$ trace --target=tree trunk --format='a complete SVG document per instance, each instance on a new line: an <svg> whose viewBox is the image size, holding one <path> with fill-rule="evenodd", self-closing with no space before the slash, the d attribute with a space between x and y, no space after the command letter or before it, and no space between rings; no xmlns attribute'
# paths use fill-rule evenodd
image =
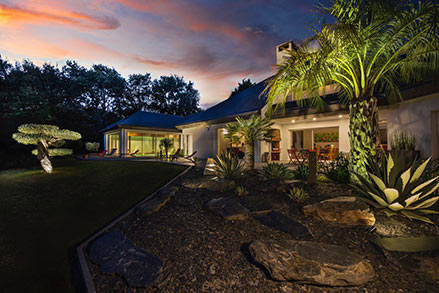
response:
<svg viewBox="0 0 439 293"><path fill-rule="evenodd" d="M250 142L246 141L245 144L245 159L247 164L247 168L250 170L253 170L254 168L254 142Z"/></svg>
<svg viewBox="0 0 439 293"><path fill-rule="evenodd" d="M53 169L50 159L48 149L47 143L45 141L41 140L37 145L37 156L44 171L48 173L52 173Z"/></svg>
<svg viewBox="0 0 439 293"><path fill-rule="evenodd" d="M358 182L358 177L352 172L355 172L363 176L367 176L366 163L368 158L375 157L378 134L378 112L377 99L374 97L368 97L351 102L349 107L350 111L349 137L350 139L350 152L349 165L351 182L356 183Z"/></svg>

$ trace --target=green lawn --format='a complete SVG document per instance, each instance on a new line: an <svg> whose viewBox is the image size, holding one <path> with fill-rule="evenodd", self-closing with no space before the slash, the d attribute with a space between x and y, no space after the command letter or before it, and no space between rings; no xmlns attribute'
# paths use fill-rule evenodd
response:
<svg viewBox="0 0 439 293"><path fill-rule="evenodd" d="M64 292L73 291L72 276L76 284L78 274L71 272L70 265L74 260L76 246L132 206L182 171L185 167L155 162L99 161L80 161L69 159L56 160L53 174L45 174L38 170L0 171L0 292Z"/></svg>

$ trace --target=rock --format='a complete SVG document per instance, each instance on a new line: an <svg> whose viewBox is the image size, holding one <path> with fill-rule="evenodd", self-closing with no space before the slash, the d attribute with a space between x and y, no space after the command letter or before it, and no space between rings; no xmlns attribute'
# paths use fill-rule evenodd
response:
<svg viewBox="0 0 439 293"><path fill-rule="evenodd" d="M306 216L312 216L321 221L331 224L352 227L357 226L370 227L375 224L375 218L373 213L367 204L354 197L335 197L337 198L330 199L311 205L304 206L303 211Z"/></svg>
<svg viewBox="0 0 439 293"><path fill-rule="evenodd" d="M199 187L199 188L203 188L207 189L211 191L222 192L233 190L236 186L236 183L232 180L224 179L220 179L222 180L209 180L202 183Z"/></svg>
<svg viewBox="0 0 439 293"><path fill-rule="evenodd" d="M215 163L215 162L213 158L208 158L203 172L203 175L207 176L211 176L215 175L215 169L214 171Z"/></svg>
<svg viewBox="0 0 439 293"><path fill-rule="evenodd" d="M217 214L221 216L226 220L232 221L237 220L243 220L248 219L249 211L237 201L233 199L229 198L218 198L210 200L206 205L206 208Z"/></svg>
<svg viewBox="0 0 439 293"><path fill-rule="evenodd" d="M92 243L88 250L88 254L92 262L99 265L100 271L104 273L114 273L122 276L129 286L142 287L147 287L155 283L159 271L162 265L162 261L156 257L148 253L143 249L137 246L118 231L112 231L101 236Z"/></svg>
<svg viewBox="0 0 439 293"><path fill-rule="evenodd" d="M260 223L270 228L284 232L289 234L297 239L308 239L312 237L306 227L300 223L295 221L281 213L273 211L266 214L258 215L254 216Z"/></svg>
<svg viewBox="0 0 439 293"><path fill-rule="evenodd" d="M265 213L269 212L273 209L272 208L271 204L267 201L267 199L262 196L244 196L238 201L249 210L254 213Z"/></svg>
<svg viewBox="0 0 439 293"><path fill-rule="evenodd" d="M153 214L157 212L170 200L171 196L171 194L160 194L159 192L158 196L155 196L149 200L139 205L136 209L136 214L139 216L148 216Z"/></svg>
<svg viewBox="0 0 439 293"><path fill-rule="evenodd" d="M168 186L162 189L158 192L158 194L163 195L170 195L171 197L174 196L179 189L178 187L170 185L171 186Z"/></svg>
<svg viewBox="0 0 439 293"><path fill-rule="evenodd" d="M206 180L199 178L196 179L186 180L181 184L185 187L191 189L196 189L200 188L200 185L206 181Z"/></svg>
<svg viewBox="0 0 439 293"><path fill-rule="evenodd" d="M251 243L249 248L251 256L259 263L265 267L274 279L282 281L291 281L293 280L308 283L333 286L350 286L363 284L371 280L375 275L374 270L370 263L358 255L343 247L333 245L303 241L288 240L278 241L262 241L256 240Z"/></svg>

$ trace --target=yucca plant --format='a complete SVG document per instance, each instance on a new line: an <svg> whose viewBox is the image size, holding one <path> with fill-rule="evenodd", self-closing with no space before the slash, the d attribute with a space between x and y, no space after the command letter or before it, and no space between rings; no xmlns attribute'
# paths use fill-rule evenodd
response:
<svg viewBox="0 0 439 293"><path fill-rule="evenodd" d="M277 180L282 181L289 180L293 178L291 171L284 164L274 163L267 163L267 164L263 166L258 175L262 180Z"/></svg>
<svg viewBox="0 0 439 293"><path fill-rule="evenodd" d="M229 151L225 153L221 154L214 159L215 163L214 171L215 175L214 179L218 180L219 179L236 179L243 176L245 170L245 166L244 162L240 160L237 156L233 156Z"/></svg>
<svg viewBox="0 0 439 293"><path fill-rule="evenodd" d="M274 123L269 121L268 119L263 119L258 115L251 115L249 119L245 120L240 117L236 117L236 122L226 124L227 133L224 137L232 143L239 143L244 137L245 149L245 158L247 166L250 170L254 169L254 149L256 141L263 141L270 142L273 136L271 127Z"/></svg>
<svg viewBox="0 0 439 293"><path fill-rule="evenodd" d="M360 174L356 174L361 182L359 186L351 185L364 196L361 198L370 204L378 208L383 208L388 216L396 215L398 212L411 219L417 219L425 222L432 223L432 221L424 215L431 214L436 214L439 212L428 209L432 206L439 200L439 196L434 193L439 187L438 176L426 181L422 181L421 177L430 159L419 165L417 162L413 162L409 168L405 170L404 162L402 155L395 159L390 155L384 156L377 161L369 160L368 166L368 177L365 177Z"/></svg>
<svg viewBox="0 0 439 293"><path fill-rule="evenodd" d="M303 202L309 198L309 195L303 188L299 187L294 187L287 192L287 196L291 199L297 202Z"/></svg>

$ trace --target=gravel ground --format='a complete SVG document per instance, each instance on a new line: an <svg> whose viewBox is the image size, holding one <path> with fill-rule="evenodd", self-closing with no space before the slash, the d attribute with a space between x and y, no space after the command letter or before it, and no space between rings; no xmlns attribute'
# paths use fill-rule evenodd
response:
<svg viewBox="0 0 439 293"><path fill-rule="evenodd" d="M326 183L320 183L304 187L311 196L306 202L298 204L292 201L287 197L253 178L238 183L247 187L250 195L261 195L278 211L307 226L315 241L345 246L368 259L376 270L376 279L362 286L354 287L327 287L303 284L296 282L280 282L271 279L264 269L251 262L247 248L251 240L278 239L292 239L291 235L268 228L252 218L244 221L228 222L204 208L204 204L211 199L223 196L228 196L239 199L233 192L223 194L200 189L191 189L181 186L183 180L193 180L202 176L199 168L189 172L173 184L180 188L175 196L157 213L151 216L140 218L133 214L113 228L120 231L136 244L164 261L163 271L157 287L144 289L128 287L120 276L100 273L98 267L89 261L89 265L94 283L98 292L438 292L438 284L427 274L438 270L434 266L426 273L422 271L427 266L417 267L420 259L435 259L439 256L438 252L408 254L384 252L369 242L370 235L368 231L362 228L340 228L329 226L302 215L300 211L301 206L332 197L352 194L348 186ZM437 226L408 221L408 225L416 225L416 230L426 231L428 235L439 235Z"/></svg>

